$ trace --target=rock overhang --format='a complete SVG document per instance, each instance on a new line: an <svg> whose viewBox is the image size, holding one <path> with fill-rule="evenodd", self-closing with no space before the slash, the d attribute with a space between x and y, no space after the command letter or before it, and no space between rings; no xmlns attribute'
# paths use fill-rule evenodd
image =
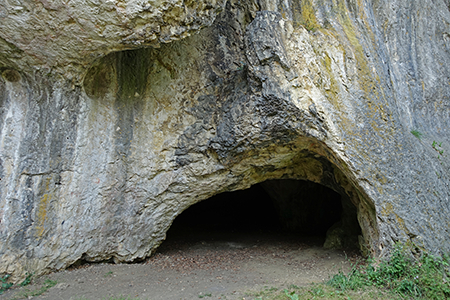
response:
<svg viewBox="0 0 450 300"><path fill-rule="evenodd" d="M224 0L190 1L173 0L169 1L73 1L69 2L51 1L24 1L17 1L12 5L8 3L0 4L1 19L0 28L0 48L3 53L0 62L0 67L18 68L24 71L35 71L59 73L65 77L77 80L80 75L94 60L111 52L138 48L147 46L158 47L162 43L166 43L183 38L212 23L225 4Z"/></svg>

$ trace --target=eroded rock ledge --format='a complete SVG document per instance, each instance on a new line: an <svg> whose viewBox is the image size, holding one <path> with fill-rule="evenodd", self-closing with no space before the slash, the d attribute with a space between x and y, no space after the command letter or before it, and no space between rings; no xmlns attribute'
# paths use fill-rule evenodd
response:
<svg viewBox="0 0 450 300"><path fill-rule="evenodd" d="M341 195L343 210L340 223L330 229L326 246L341 246L354 242L355 235L366 253L376 256L385 255L397 241L410 243L415 251L448 252L449 205L449 115L450 13L447 1L325 1L240 1L166 2L132 1L59 3L55 1L22 1L0 4L0 106L1 141L0 146L0 274L13 274L17 280L27 272L38 274L67 267L80 259L95 261L113 259L117 262L132 261L149 256L163 240L173 220L188 207L221 192L244 189L261 182L275 199L298 192L296 187L286 187L286 194L277 196L277 179L306 180L326 186ZM355 215L361 232L349 234L355 227Z"/></svg>
<svg viewBox="0 0 450 300"><path fill-rule="evenodd" d="M0 5L0 51L5 54L0 57L0 63L15 68L30 72L38 70L42 72L60 73L66 78L77 80L79 76L94 60L111 52L139 48L145 46L159 47L160 43L166 43L183 38L205 26L211 25L216 15L224 6L225 0L185 1L178 0L158 1L117 1L113 0L103 1L93 0L71 1L53 1L41 0L37 1L21 0L14 1L3 1Z"/></svg>

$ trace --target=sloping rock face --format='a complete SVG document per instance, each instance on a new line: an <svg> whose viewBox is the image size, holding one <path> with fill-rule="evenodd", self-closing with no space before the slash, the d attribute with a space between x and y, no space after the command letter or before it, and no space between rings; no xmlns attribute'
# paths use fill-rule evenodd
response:
<svg viewBox="0 0 450 300"><path fill-rule="evenodd" d="M286 198L288 194L277 195L277 179L305 180L321 184L339 193L342 198L342 221L330 229L326 246L346 246L355 214L360 228L359 244L369 255L380 256L387 254L395 241L407 242L414 251L448 252L450 219L449 191L450 111L450 13L448 0L313 0L291 1L79 1L70 4L54 1L15 0L0 4L0 237L0 274L12 274L16 280L28 272L38 274L67 267L78 260L99 261L113 258L117 262L132 261L149 256L163 240L173 220L188 207L221 192L243 189L262 182L275 198ZM296 193L296 187L288 187L289 192Z"/></svg>

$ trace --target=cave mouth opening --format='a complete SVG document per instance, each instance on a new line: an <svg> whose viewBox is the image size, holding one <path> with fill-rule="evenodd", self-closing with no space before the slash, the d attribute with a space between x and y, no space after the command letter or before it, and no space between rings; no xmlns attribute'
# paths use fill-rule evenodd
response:
<svg viewBox="0 0 450 300"><path fill-rule="evenodd" d="M168 232L166 242L175 239L193 243L206 240L214 241L231 238L275 236L295 236L296 238L322 245L329 243L330 248L350 248L357 249L358 236L361 232L356 215L356 209L346 197L327 187L310 181L285 179L276 179L256 184L247 189L222 193L190 206L176 218ZM335 239L345 239L344 243L340 242L336 247ZM333 235L341 235L337 237Z"/></svg>

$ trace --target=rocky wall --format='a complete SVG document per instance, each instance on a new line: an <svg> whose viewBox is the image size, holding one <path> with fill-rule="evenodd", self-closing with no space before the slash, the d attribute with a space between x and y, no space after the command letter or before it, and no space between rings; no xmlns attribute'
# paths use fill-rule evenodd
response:
<svg viewBox="0 0 450 300"><path fill-rule="evenodd" d="M226 2L152 1L79 2L66 4L55 1L9 0L0 5L0 213L0 274L12 274L16 280L27 272L37 274L65 268L79 260L129 262L149 256L163 240L174 218L190 206L217 193L245 188L268 179L302 179L329 186L346 197L356 211L361 231L360 243L372 256L386 255L396 241L408 242L415 251L448 252L449 204L449 120L450 10L446 0L382 1L378 0L230 1Z"/></svg>

